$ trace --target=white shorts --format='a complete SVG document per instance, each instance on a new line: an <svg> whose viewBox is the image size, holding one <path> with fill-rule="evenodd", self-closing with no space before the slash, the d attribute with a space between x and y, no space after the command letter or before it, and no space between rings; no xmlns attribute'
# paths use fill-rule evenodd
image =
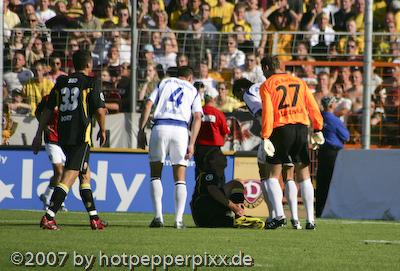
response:
<svg viewBox="0 0 400 271"><path fill-rule="evenodd" d="M172 166L173 165L179 165L188 166L188 160L184 159L187 151L189 136L187 127L183 127L171 125L154 125L150 136L149 149L149 162L158 162L165 163L166 158L169 153Z"/></svg>
<svg viewBox="0 0 400 271"><path fill-rule="evenodd" d="M61 164L64 166L66 161L66 157L62 149L59 145L52 143L45 143L45 149L52 164Z"/></svg>

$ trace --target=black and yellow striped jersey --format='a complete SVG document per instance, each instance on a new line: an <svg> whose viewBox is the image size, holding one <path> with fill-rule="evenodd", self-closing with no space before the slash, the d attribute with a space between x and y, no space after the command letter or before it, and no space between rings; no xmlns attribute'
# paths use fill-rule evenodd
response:
<svg viewBox="0 0 400 271"><path fill-rule="evenodd" d="M59 144L62 145L78 145L86 142L91 145L90 133L91 131L91 122L92 116L97 109L105 107L103 94L101 90L100 81L96 78L91 77L79 72L66 76L60 76L51 92L48 103L47 102L46 107L52 110L57 106L59 111L59 120L58 124Z"/></svg>

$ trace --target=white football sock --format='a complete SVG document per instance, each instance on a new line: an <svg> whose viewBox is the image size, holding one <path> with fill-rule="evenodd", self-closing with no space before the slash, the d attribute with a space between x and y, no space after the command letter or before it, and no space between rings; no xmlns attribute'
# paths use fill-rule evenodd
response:
<svg viewBox="0 0 400 271"><path fill-rule="evenodd" d="M155 216L155 218L160 218L163 223L162 208L162 204L163 188L161 180L157 178L155 178L151 180L150 185L150 192L152 200Z"/></svg>
<svg viewBox="0 0 400 271"><path fill-rule="evenodd" d="M43 194L45 197L47 202L49 202L49 201L54 190L54 187L53 187L49 185L46 189L44 193Z"/></svg>
<svg viewBox="0 0 400 271"><path fill-rule="evenodd" d="M278 179L274 178L270 178L266 181L267 183L267 189L269 198L272 203L274 207L274 210L276 214L276 218L279 219L283 217L285 217L282 200L283 198L283 192Z"/></svg>
<svg viewBox="0 0 400 271"><path fill-rule="evenodd" d="M175 208L175 221L178 222L183 221L183 215L185 207L187 195L186 181L177 181L175 184L174 194Z"/></svg>
<svg viewBox="0 0 400 271"><path fill-rule="evenodd" d="M269 198L267 190L267 184L265 178L261 178L261 185L263 196L268 208L269 214L268 221L269 221L275 218L275 214L273 205Z"/></svg>
<svg viewBox="0 0 400 271"><path fill-rule="evenodd" d="M300 183L301 195L306 211L307 215L307 221L310 222L314 222L314 189L310 178L309 178Z"/></svg>
<svg viewBox="0 0 400 271"><path fill-rule="evenodd" d="M294 180L288 180L285 184L285 195L290 208L291 214L293 220L298 220L298 211L297 198L298 192L296 184Z"/></svg>

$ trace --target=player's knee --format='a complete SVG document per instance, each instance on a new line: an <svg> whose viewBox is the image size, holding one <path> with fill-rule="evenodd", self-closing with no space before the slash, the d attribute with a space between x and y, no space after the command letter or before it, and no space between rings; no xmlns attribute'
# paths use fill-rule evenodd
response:
<svg viewBox="0 0 400 271"><path fill-rule="evenodd" d="M241 179L235 179L231 181L232 185L230 200L234 203L243 203L244 201L244 187L243 183Z"/></svg>
<svg viewBox="0 0 400 271"><path fill-rule="evenodd" d="M238 186L238 187L242 186L243 188L244 184L244 181L242 179L238 178L234 179L230 182L232 182L234 186Z"/></svg>

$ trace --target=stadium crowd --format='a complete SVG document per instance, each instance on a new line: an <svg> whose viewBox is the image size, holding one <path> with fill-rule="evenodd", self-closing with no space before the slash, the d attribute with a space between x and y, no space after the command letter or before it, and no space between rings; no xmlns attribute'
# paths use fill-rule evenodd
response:
<svg viewBox="0 0 400 271"><path fill-rule="evenodd" d="M373 58L376 64L371 75L363 74L362 65L353 64L362 62L364 46L364 22L365 0L308 0L304 1L288 0L249 0L239 1L217 0L140 0L136 1L86 0L26 0L4 0L4 80L3 84L6 114L34 114L35 108L44 96L49 94L58 76L73 73L72 53L80 49L91 50L95 67L92 75L101 79L108 113L127 112L140 109L152 90L165 76L174 75L175 67L189 65L195 69L195 83L204 89L214 87L219 93L216 108L224 112L247 109L232 93L233 82L243 77L256 84L265 81L260 65L261 59L268 54L277 54L282 62L295 61L285 66L285 71L300 77L307 83L321 107L321 97L333 94L337 99L337 107L334 114L340 117L352 134L351 143L358 143L360 138L363 97L363 78L370 75L372 80L371 95L371 144L399 145L400 125L399 120L398 81L400 77L400 0L375 0L373 6ZM137 82L131 86L131 44L137 47ZM132 21L131 4L137 4L137 18L138 40L132 40L131 25ZM331 61L330 65L314 65L314 61ZM137 105L131 105L131 95L136 95ZM378 62L391 63L386 67Z"/></svg>

